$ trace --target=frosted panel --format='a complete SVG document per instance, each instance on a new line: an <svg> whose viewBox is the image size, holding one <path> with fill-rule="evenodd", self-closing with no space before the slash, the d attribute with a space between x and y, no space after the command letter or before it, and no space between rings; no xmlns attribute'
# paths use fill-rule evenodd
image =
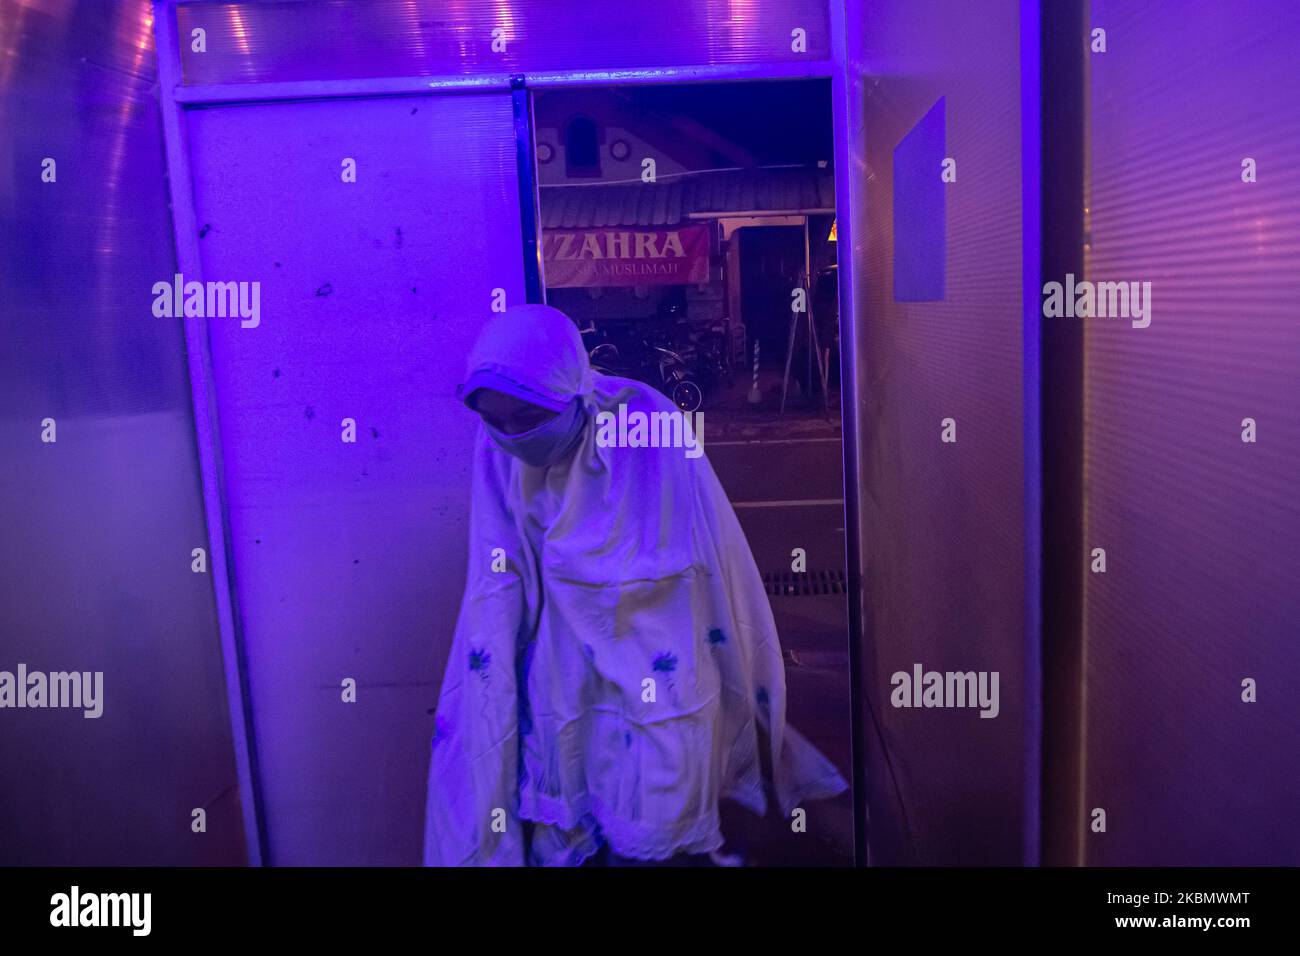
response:
<svg viewBox="0 0 1300 956"><path fill-rule="evenodd" d="M211 575L191 571L191 550L207 544L182 324L153 316L151 286L175 272L149 3L110 4L0 3L0 309L0 671L101 673L100 717L84 718L82 709L9 709L0 712L0 865L234 865L245 861L244 837ZM206 809L208 832L199 838L189 828L193 808Z"/></svg>
<svg viewBox="0 0 1300 956"><path fill-rule="evenodd" d="M1293 171L1300 135L1295 118L1300 89L1300 7L1289 0L1228 5L1212 2L1129 3L1093 0L1093 21L1107 28L1108 53L1090 56L1089 215L1088 279L1151 283L1150 326L1136 329L1130 319L1085 319L1085 541L1107 551L1107 573L1086 575L1086 806L1108 809L1107 838L1083 840L1084 861L1095 866L1300 864L1300 630L1300 507L1296 500L1300 460L1300 183ZM1258 681L1257 703L1241 701L1244 678ZM1255 442L1243 442L1247 417L1257 423ZM1254 161L1256 182L1243 182L1247 158Z"/></svg>
<svg viewBox="0 0 1300 956"><path fill-rule="evenodd" d="M510 97L495 94L309 102L193 110L187 114L204 279L260 282L260 319L254 328L235 318L209 320L229 508L231 543L273 864L419 864L433 704L464 582L470 441L475 420L456 399L466 348L490 313L493 289L503 289L508 302L523 301L522 246ZM341 703L341 682L350 677L359 684L356 704ZM356 182L344 182L343 159L355 160ZM356 442L344 442L345 418L355 422Z"/></svg>

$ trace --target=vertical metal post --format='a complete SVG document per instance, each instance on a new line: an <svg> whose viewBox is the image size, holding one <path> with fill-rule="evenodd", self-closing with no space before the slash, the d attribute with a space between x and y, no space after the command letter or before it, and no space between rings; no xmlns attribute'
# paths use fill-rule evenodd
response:
<svg viewBox="0 0 1300 956"><path fill-rule="evenodd" d="M519 192L519 205L523 238L523 257L527 301L531 303L545 303L545 296L538 186L537 182L531 96L523 74L511 76L511 84Z"/></svg>
<svg viewBox="0 0 1300 956"><path fill-rule="evenodd" d="M1023 680L1024 684L1022 862L1026 866L1040 865L1042 773L1042 519L1041 298L1042 239L1041 156L1041 33L1039 0L1020 0L1020 72L1022 268L1022 339L1024 601Z"/></svg>
<svg viewBox="0 0 1300 956"><path fill-rule="evenodd" d="M258 867L267 861L267 835L265 829L247 677L246 659L238 626L237 601L231 564L216 399L213 389L207 318L186 316L183 320L212 579L225 676L229 719L239 788L248 863ZM173 0L156 0L153 9L160 106L170 191L177 264L182 275L200 281L202 272L183 108L176 100L174 91L182 83L175 8Z"/></svg>
<svg viewBox="0 0 1300 956"><path fill-rule="evenodd" d="M860 95L849 55L848 31L850 20L846 9L848 0L831 0L830 7L835 192L838 252L838 286L840 322L841 389L848 621L855 864L865 866L869 861L865 730L871 717L864 685L863 569L860 527L859 483L862 469L858 414L862 401L859 395L858 304L866 299L855 273L854 244L859 200L865 198L864 183L853 183L855 141L860 129Z"/></svg>

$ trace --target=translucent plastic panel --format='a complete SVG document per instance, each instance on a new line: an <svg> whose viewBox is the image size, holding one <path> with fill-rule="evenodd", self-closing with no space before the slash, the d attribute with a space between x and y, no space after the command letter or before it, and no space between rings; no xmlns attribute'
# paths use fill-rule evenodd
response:
<svg viewBox="0 0 1300 956"><path fill-rule="evenodd" d="M499 74L522 71L591 70L812 61L829 58L830 43L826 0L658 0L652 3L595 3L585 0L363 0L359 2L287 2L186 5L177 10L185 85L434 75Z"/></svg>
<svg viewBox="0 0 1300 956"><path fill-rule="evenodd" d="M1141 316L1083 319L1086 362L1086 547L1106 549L1107 573L1086 574L1086 807L1107 809L1106 839L1084 839L1085 862L1096 865L1275 865L1300 863L1300 641L1300 504L1300 267L1300 181L1293 172L1300 139L1295 107L1300 94L1300 7L1290 0L1228 5L1207 0L1140 4L1094 0L1091 22L1106 29L1108 52L1089 55L1090 97L1087 279L1149 285ZM1242 700L1247 677L1259 683L1256 703Z"/></svg>
<svg viewBox="0 0 1300 956"><path fill-rule="evenodd" d="M868 747L871 860L878 864L1016 864L1022 860L1025 695L1023 669L1025 607L1020 83L1020 10L1017 2L875 0L849 4L849 57L862 91L861 115L848 117L855 143L851 169L861 201L852 212L856 280L866 290L853 315L858 337L861 541L864 553L864 688L879 727L858 727ZM999 707L918 708L895 705L893 674L929 673L998 676ZM897 194L917 186L895 162L899 145L929 172L922 205ZM941 181L943 156L956 158L956 182ZM899 222L895 210L927 222Z"/></svg>
<svg viewBox="0 0 1300 956"><path fill-rule="evenodd" d="M174 275L175 262L158 101L150 4L136 1L111 4L0 3L0 279L0 657L0 672L91 674L103 675L99 699L71 709L7 709L0 714L0 865L141 865L238 864L246 857L211 574L192 570L192 549L208 547L182 324L153 315L151 285ZM190 832L193 809L206 810L207 833Z"/></svg>
<svg viewBox="0 0 1300 956"><path fill-rule="evenodd" d="M523 301L522 247L512 110L509 93L335 100L193 110L187 115L204 280L261 283L257 324L232 317L209 320L230 517L231 538L272 864L419 864L433 705L464 583L469 448L476 419L456 400L466 349L490 314L494 289L503 289L508 303ZM341 702L342 682L350 677L359 685L356 705ZM345 442L345 418L355 423L356 442ZM355 162L355 182L345 181L344 159Z"/></svg>

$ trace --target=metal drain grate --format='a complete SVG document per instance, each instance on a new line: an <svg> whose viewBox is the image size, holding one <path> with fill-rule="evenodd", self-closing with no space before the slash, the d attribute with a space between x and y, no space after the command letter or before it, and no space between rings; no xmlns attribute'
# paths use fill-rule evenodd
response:
<svg viewBox="0 0 1300 956"><path fill-rule="evenodd" d="M846 593L846 573L840 569L801 572L782 571L766 572L762 574L765 591L771 596L788 597L826 595L838 595Z"/></svg>

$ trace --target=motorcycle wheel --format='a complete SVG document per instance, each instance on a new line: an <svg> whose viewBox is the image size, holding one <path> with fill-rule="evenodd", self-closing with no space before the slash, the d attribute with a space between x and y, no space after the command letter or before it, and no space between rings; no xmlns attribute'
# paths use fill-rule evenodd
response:
<svg viewBox="0 0 1300 956"><path fill-rule="evenodd" d="M670 398L678 408L686 412L695 412L702 404L703 400L702 389L694 382L687 380L678 382L673 388Z"/></svg>

